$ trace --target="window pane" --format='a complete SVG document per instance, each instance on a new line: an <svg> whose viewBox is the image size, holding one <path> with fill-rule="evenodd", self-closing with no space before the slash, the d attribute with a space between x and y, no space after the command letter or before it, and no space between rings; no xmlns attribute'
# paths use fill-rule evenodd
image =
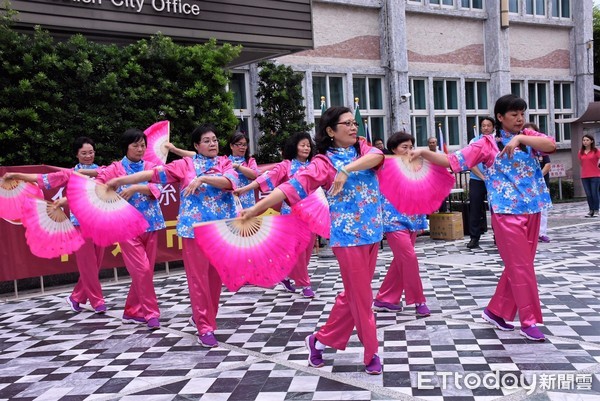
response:
<svg viewBox="0 0 600 401"><path fill-rule="evenodd" d="M229 86L234 98L234 109L247 109L246 95L245 74L241 73L233 73L231 77L230 85Z"/></svg>
<svg viewBox="0 0 600 401"><path fill-rule="evenodd" d="M458 86L456 81L448 81L447 84L447 107L448 109L457 110L458 108Z"/></svg>
<svg viewBox="0 0 600 401"><path fill-rule="evenodd" d="M545 15L545 0L536 0L536 15Z"/></svg>
<svg viewBox="0 0 600 401"><path fill-rule="evenodd" d="M443 0L443 4L446 5L450 5L450 6L454 5L454 0Z"/></svg>
<svg viewBox="0 0 600 401"><path fill-rule="evenodd" d="M561 15L562 18L571 18L570 9L570 0L562 0Z"/></svg>
<svg viewBox="0 0 600 401"><path fill-rule="evenodd" d="M563 139L566 140L571 140L571 125L570 123L566 123L564 124L563 125ZM564 118L570 118L573 116L569 115L565 115Z"/></svg>
<svg viewBox="0 0 600 401"><path fill-rule="evenodd" d="M479 9L483 9L483 0L473 0L472 3L472 8Z"/></svg>
<svg viewBox="0 0 600 401"><path fill-rule="evenodd" d="M563 85L563 89L562 96L563 94L562 102L563 100L562 108L567 109L571 109L572 107L571 94L571 85L569 84L565 84Z"/></svg>
<svg viewBox="0 0 600 401"><path fill-rule="evenodd" d="M529 89L529 108L532 109L537 109L537 105L536 101L537 101L535 84L530 84L528 85Z"/></svg>
<svg viewBox="0 0 600 401"><path fill-rule="evenodd" d="M442 81L434 81L433 83L434 99L434 108L437 110L445 110L444 82Z"/></svg>
<svg viewBox="0 0 600 401"><path fill-rule="evenodd" d="M555 17L559 17L559 0L552 0L552 16Z"/></svg>
<svg viewBox="0 0 600 401"><path fill-rule="evenodd" d="M370 118L370 123L369 128L371 135L371 137L373 141L377 138L383 139L384 143L385 143L384 134L384 124L383 117L374 117Z"/></svg>
<svg viewBox="0 0 600 401"><path fill-rule="evenodd" d="M320 109L321 101L321 96L327 97L326 84L326 78L321 76L313 76L313 104L315 109ZM328 104L331 104L331 99L328 99L325 101L329 100Z"/></svg>
<svg viewBox="0 0 600 401"><path fill-rule="evenodd" d="M449 145L459 145L460 143L460 138L459 140L460 135L459 130L459 122L458 117L448 117L448 129Z"/></svg>
<svg viewBox="0 0 600 401"><path fill-rule="evenodd" d="M465 89L466 107L467 109L472 110L476 108L475 101L475 83L473 82L465 82Z"/></svg>
<svg viewBox="0 0 600 401"><path fill-rule="evenodd" d="M440 4L440 0L430 0L430 4Z"/></svg>
<svg viewBox="0 0 600 401"><path fill-rule="evenodd" d="M547 100L546 95L545 84L538 84L538 108L541 109L546 109L547 107Z"/></svg>
<svg viewBox="0 0 600 401"><path fill-rule="evenodd" d="M366 101L367 101L366 92L366 78L353 78L353 82L354 98L359 97L359 104L361 109L367 108Z"/></svg>
<svg viewBox="0 0 600 401"><path fill-rule="evenodd" d="M469 2L469 0L461 0L461 7L465 8L469 8L470 7Z"/></svg>
<svg viewBox="0 0 600 401"><path fill-rule="evenodd" d="M382 90L382 80L379 78L369 78L368 83L369 81L369 109L383 109Z"/></svg>
<svg viewBox="0 0 600 401"><path fill-rule="evenodd" d="M331 101L331 106L344 106L343 85L343 81L342 77L329 77L329 85Z"/></svg>
<svg viewBox="0 0 600 401"><path fill-rule="evenodd" d="M526 0L526 14L531 15L533 15L533 12L534 0Z"/></svg>
<svg viewBox="0 0 600 401"><path fill-rule="evenodd" d="M518 0L509 0L509 12L514 13L518 13Z"/></svg>
<svg viewBox="0 0 600 401"><path fill-rule="evenodd" d="M428 131L427 126L427 117L413 117L413 128L414 134L416 138L416 146L427 146L427 140L428 136L427 131Z"/></svg>
<svg viewBox="0 0 600 401"><path fill-rule="evenodd" d="M482 109L487 109L488 107L487 92L487 83L485 82L478 82L477 85L477 104L478 102L477 108L481 110Z"/></svg>
<svg viewBox="0 0 600 401"><path fill-rule="evenodd" d="M476 125L477 117L475 116L467 116L467 143L471 141L475 136L476 132L475 131L477 130Z"/></svg>
<svg viewBox="0 0 600 401"><path fill-rule="evenodd" d="M425 82L424 80L413 80L413 94L414 110L426 110Z"/></svg>
<svg viewBox="0 0 600 401"><path fill-rule="evenodd" d="M540 129L541 132L549 135L548 130L548 116L544 115L540 115L538 121L538 125Z"/></svg>
<svg viewBox="0 0 600 401"><path fill-rule="evenodd" d="M561 91L561 85L559 84L554 84L554 108L557 109L562 109L561 104L561 98L562 100Z"/></svg>
<svg viewBox="0 0 600 401"><path fill-rule="evenodd" d="M244 118L243 120L239 119L238 120L238 125L237 130L238 130L246 134L249 134L249 129L248 125L249 121L249 118Z"/></svg>
<svg viewBox="0 0 600 401"><path fill-rule="evenodd" d="M521 97L521 84L518 82L514 82L512 83L511 84L511 93L517 96Z"/></svg>

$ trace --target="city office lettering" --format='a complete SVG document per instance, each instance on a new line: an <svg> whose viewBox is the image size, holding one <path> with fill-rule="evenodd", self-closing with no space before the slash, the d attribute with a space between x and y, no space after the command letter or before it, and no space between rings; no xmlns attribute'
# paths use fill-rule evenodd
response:
<svg viewBox="0 0 600 401"><path fill-rule="evenodd" d="M154 10L158 12L164 12L176 14L194 15L196 16L200 14L200 7L196 4L191 4L187 3L182 0L148 0ZM110 0L110 3L116 7L121 7L135 10L137 13L141 12L147 0ZM99 5L101 6L103 1L107 4L108 0L71 0L72 2L79 3Z"/></svg>

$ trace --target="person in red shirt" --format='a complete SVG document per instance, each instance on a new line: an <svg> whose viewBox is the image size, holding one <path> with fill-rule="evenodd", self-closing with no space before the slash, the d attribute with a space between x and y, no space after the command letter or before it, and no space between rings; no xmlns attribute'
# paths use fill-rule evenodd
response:
<svg viewBox="0 0 600 401"><path fill-rule="evenodd" d="M596 148L594 136L588 134L584 134L582 140L582 145L578 155L581 165L581 179L586 195L587 200L589 207L589 213L584 217L597 217L599 213L600 193L600 150Z"/></svg>

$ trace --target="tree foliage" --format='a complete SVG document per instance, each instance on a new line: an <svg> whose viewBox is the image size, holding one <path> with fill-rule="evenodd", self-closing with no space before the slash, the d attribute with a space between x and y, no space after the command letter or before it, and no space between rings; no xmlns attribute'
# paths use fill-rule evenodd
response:
<svg viewBox="0 0 600 401"><path fill-rule="evenodd" d="M118 146L120 136L126 129L134 127L144 129L157 121L167 119L171 121L171 141L180 146L190 148L189 135L196 125L209 122L215 124L220 138L224 138L236 128L237 120L233 112L233 95L225 90L230 76L225 67L239 54L240 48L229 45L218 46L214 40L202 45L182 46L159 34L123 47L95 43L78 34L63 42L55 41L48 32L38 28L31 34L19 33L12 28L13 15L5 13L0 21L0 150L0 165L34 164L73 165L74 157L71 151L72 139L84 135L96 140L97 163L105 164L124 156Z"/></svg>
<svg viewBox="0 0 600 401"><path fill-rule="evenodd" d="M259 140L259 148L257 158L258 163L271 163L281 160L281 150L286 140L295 133L309 131L313 125L306 122L305 106L303 104L304 98L302 94L303 73L295 72L291 67L283 65L277 65L272 62L266 61L260 63L258 92L256 96L259 101L259 106L261 110L256 116L260 129L263 133Z"/></svg>

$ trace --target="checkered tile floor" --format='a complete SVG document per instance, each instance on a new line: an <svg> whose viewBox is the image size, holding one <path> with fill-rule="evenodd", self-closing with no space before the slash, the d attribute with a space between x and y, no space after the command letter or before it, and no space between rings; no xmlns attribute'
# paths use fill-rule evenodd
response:
<svg viewBox="0 0 600 401"><path fill-rule="evenodd" d="M104 290L110 311L103 316L87 312L73 314L63 302L68 290L0 303L0 400L212 400L463 400L600 400L600 219L583 219L587 209L584 203L557 205L550 213L550 244L540 244L535 263L545 323L541 330L549 337L545 343L528 342L517 332L501 332L484 323L479 316L495 288L503 267L490 233L483 236L480 249L467 250L464 240L451 242L433 241L425 236L418 238L417 248L425 292L432 316L417 319L412 306L400 313L377 313L377 323L384 374L370 377L363 372L361 344L355 334L344 352L328 348L324 355L326 366L320 369L308 368L303 338L324 323L342 286L336 261L322 254L312 259L310 270L317 297L311 300L276 289L245 287L236 293L224 292L218 318L220 347L208 350L196 344L195 330L187 322L190 312L185 277L179 272L155 280L161 311L161 329L151 333L143 326L123 324L120 319L128 283L106 284ZM373 284L377 291L393 257L386 246L380 253ZM488 386L476 385L487 376Z"/></svg>

